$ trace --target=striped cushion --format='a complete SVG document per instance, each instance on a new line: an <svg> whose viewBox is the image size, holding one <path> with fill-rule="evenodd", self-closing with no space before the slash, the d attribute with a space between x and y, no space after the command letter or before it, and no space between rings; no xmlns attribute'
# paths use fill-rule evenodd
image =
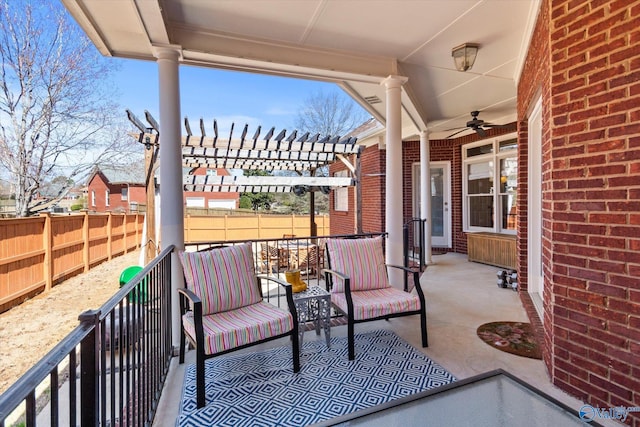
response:
<svg viewBox="0 0 640 427"><path fill-rule="evenodd" d="M327 239L327 247L331 268L349 277L351 290L365 290L385 288L390 286L387 275L382 247L382 237L374 238L350 239ZM344 285L343 280L336 278L333 285L332 292L344 293Z"/></svg>
<svg viewBox="0 0 640 427"><path fill-rule="evenodd" d="M266 302L261 302L214 315L203 316L204 344L205 354L214 354L264 339L283 334L293 329L293 318L290 312ZM193 338L195 337L195 329L192 311L183 315L183 321L185 332Z"/></svg>
<svg viewBox="0 0 640 427"><path fill-rule="evenodd" d="M254 262L250 243L198 252L180 252L180 258L184 271L187 288L193 291L202 301L203 316L226 311L256 303L262 300L260 289L255 277Z"/></svg>
<svg viewBox="0 0 640 427"><path fill-rule="evenodd" d="M417 295L405 292L392 287L389 288L354 292L351 293L354 307L354 320L361 320L370 319L392 314L410 311L416 311L420 309L420 301ZM344 293L332 294L332 302L346 313L347 309L346 297Z"/></svg>

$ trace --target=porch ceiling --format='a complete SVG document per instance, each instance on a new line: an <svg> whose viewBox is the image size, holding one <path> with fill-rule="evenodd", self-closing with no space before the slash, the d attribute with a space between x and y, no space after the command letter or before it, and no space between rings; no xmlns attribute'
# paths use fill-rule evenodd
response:
<svg viewBox="0 0 640 427"><path fill-rule="evenodd" d="M428 129L432 138L441 138L449 134L446 130L464 126L471 110L480 110L482 120L494 123L506 123L515 120L516 84L538 8L539 0L502 1L498 0L399 0L393 1L283 0L206 1L200 0L61 0L104 55L153 60L154 46L175 45L181 49L183 64L321 80L335 82L380 121L385 122L386 108L384 87L379 83L389 75L402 75L409 78L403 89L403 138L419 135L420 129ZM466 73L454 70L451 48L465 42L480 43L480 48L474 68Z"/></svg>

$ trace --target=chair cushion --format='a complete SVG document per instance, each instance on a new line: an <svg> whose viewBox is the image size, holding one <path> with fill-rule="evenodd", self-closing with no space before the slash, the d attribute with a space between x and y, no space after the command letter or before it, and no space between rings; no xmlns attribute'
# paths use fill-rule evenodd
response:
<svg viewBox="0 0 640 427"><path fill-rule="evenodd" d="M327 247L331 269L340 272L349 277L351 290L367 290L385 288L390 286L387 275L382 247L382 237L374 238L350 239L327 239ZM344 292L344 280L335 277L331 292L338 293Z"/></svg>
<svg viewBox="0 0 640 427"><path fill-rule="evenodd" d="M285 333L293 330L293 317L290 312L263 301L251 305L203 317L204 343L205 354L214 354ZM195 337L195 329L193 317L193 313L190 311L183 316L184 331L193 338Z"/></svg>
<svg viewBox="0 0 640 427"><path fill-rule="evenodd" d="M361 320L370 319L388 315L410 311L416 311L420 309L420 300L417 295L405 292L392 287L382 289L378 289L366 291L357 291L351 293L354 307L354 320ZM347 305L345 293L332 294L332 303L339 307L343 312L347 313Z"/></svg>
<svg viewBox="0 0 640 427"><path fill-rule="evenodd" d="M193 291L202 301L202 311L204 315L222 312L257 303L262 300L259 285L255 277L254 262L250 244L244 244L198 252L180 252L180 258L184 271L187 288Z"/></svg>

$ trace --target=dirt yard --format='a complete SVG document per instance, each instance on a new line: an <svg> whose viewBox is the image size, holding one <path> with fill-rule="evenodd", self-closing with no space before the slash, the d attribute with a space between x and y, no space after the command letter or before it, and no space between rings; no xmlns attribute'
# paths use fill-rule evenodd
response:
<svg viewBox="0 0 640 427"><path fill-rule="evenodd" d="M79 324L78 319L79 314L90 309L97 309L119 289L119 276L126 267L138 264L138 252L136 251L113 259L98 266L86 273L78 275L55 286L47 293L43 293L0 315L0 394L4 391L45 355L63 338Z"/></svg>

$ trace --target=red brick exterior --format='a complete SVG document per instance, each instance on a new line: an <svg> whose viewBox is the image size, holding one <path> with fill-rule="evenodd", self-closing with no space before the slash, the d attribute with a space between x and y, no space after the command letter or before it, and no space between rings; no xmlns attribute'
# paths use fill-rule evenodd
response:
<svg viewBox="0 0 640 427"><path fill-rule="evenodd" d="M385 209L384 205L385 195L385 150L380 150L375 146L366 148L362 153L360 158L361 180L360 186L362 194L362 232L383 232L385 228ZM331 222L330 229L332 235L339 234L352 234L357 231L356 216L356 198L355 187L350 187L349 192L348 212L339 212L334 210L334 193L330 193L330 212ZM340 161L330 166L331 177L338 171L346 170L346 167Z"/></svg>
<svg viewBox="0 0 640 427"><path fill-rule="evenodd" d="M521 300L544 343L543 358L553 383L563 390L594 406L606 409L618 406L640 408L640 0L608 1L543 0L518 85L517 129L518 133L518 275ZM542 99L542 255L544 286L544 323L540 320L527 291L528 116L537 99ZM451 161L453 251L466 253L466 237L462 231L462 169L460 145L477 140L476 134L457 139L430 141L431 160ZM384 228L384 175L363 182L368 223ZM419 141L403 143L404 217L410 219L412 190L411 164L419 161ZM384 172L384 151L368 148L362 167L371 174ZM626 424L640 427L640 412L629 412ZM331 211L331 227L338 229L340 223Z"/></svg>
<svg viewBox="0 0 640 427"><path fill-rule="evenodd" d="M520 284L526 288L526 219L527 115L531 105L540 93L543 101L543 165L543 257L545 288L544 307L545 361L554 384L591 405L606 408L618 406L640 407L640 213L640 15L640 1L590 1L544 0L518 88L519 154L519 221L518 240ZM640 426L640 412L630 412L626 421L629 425Z"/></svg>
<svg viewBox="0 0 640 427"><path fill-rule="evenodd" d="M88 211L101 212L105 212L110 211L115 212L119 211L126 212L130 212L129 206L133 203L144 205L146 204L146 193L144 185L134 184L111 184L101 172L97 172L88 184L87 207ZM122 200L122 189L127 188L128 195L127 200ZM109 204L106 203L106 191L109 190ZM95 205L93 202L93 194L95 191Z"/></svg>

